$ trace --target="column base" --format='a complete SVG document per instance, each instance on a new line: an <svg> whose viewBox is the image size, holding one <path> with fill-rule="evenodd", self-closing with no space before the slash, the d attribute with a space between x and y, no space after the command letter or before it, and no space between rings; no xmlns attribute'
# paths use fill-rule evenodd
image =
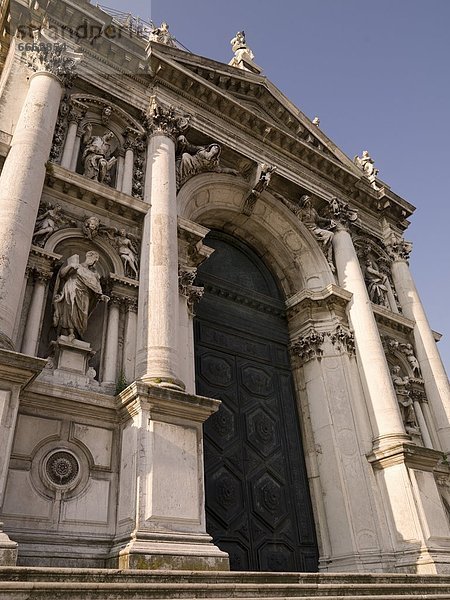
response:
<svg viewBox="0 0 450 600"><path fill-rule="evenodd" d="M229 571L229 555L213 545L210 536L204 535L180 535L139 532L136 537L124 545L120 545L113 549L108 564L109 568L158 570Z"/></svg>
<svg viewBox="0 0 450 600"><path fill-rule="evenodd" d="M185 385L182 381L175 378L161 376L161 377L144 376L140 378L142 382L164 388L171 389L178 391L185 391Z"/></svg>
<svg viewBox="0 0 450 600"><path fill-rule="evenodd" d="M16 566L17 562L18 544L10 539L8 535L3 531L3 523L0 523L0 566Z"/></svg>

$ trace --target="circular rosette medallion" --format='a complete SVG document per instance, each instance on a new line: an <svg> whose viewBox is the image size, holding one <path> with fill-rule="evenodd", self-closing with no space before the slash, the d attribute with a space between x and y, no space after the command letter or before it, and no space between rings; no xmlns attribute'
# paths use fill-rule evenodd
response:
<svg viewBox="0 0 450 600"><path fill-rule="evenodd" d="M74 483L78 478L80 471L80 466L78 460L73 453L63 450L57 450L48 455L45 460L45 473L51 483L59 487L67 487Z"/></svg>

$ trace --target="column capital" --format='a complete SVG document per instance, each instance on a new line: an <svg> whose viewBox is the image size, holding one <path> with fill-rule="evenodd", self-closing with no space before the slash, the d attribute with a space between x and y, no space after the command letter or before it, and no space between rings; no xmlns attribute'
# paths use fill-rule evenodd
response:
<svg viewBox="0 0 450 600"><path fill-rule="evenodd" d="M150 103L145 116L145 124L149 135L159 134L169 137L175 142L180 134L187 129L189 123L190 117L176 112L173 106L165 106L153 95L150 100Z"/></svg>
<svg viewBox="0 0 450 600"><path fill-rule="evenodd" d="M308 334L301 336L292 342L290 349L292 354L299 357L302 365L307 362L315 358L321 359L323 355L323 349L322 347L325 340L325 333L318 332L314 329L311 329Z"/></svg>
<svg viewBox="0 0 450 600"><path fill-rule="evenodd" d="M203 297L204 291L203 287L194 285L194 281L198 270L194 267L183 266L179 265L179 290L180 294L186 297L189 314L195 317L195 307L199 300Z"/></svg>
<svg viewBox="0 0 450 600"><path fill-rule="evenodd" d="M70 87L72 81L76 74L76 70L77 64L82 60L82 54L68 50L66 44L56 41L52 38L43 30L35 30L33 33L33 42L26 45L25 53L28 65L36 73L45 73L50 74L57 78L63 86Z"/></svg>
<svg viewBox="0 0 450 600"><path fill-rule="evenodd" d="M358 220L358 211L350 207L348 203L336 197L330 200L328 210L331 218L336 224L338 230L343 230L350 231L353 226Z"/></svg>
<svg viewBox="0 0 450 600"><path fill-rule="evenodd" d="M412 242L407 241L402 238L396 238L386 245L386 249L389 255L393 261L401 261L405 262L409 265L409 258L413 247Z"/></svg>

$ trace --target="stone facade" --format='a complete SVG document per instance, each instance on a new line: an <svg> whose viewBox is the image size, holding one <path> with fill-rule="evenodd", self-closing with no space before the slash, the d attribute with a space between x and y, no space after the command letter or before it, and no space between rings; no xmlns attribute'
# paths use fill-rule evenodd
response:
<svg viewBox="0 0 450 600"><path fill-rule="evenodd" d="M51 0L46 10L15 1L17 35L12 37L0 82L0 152L3 158L0 187L0 521L0 565L144 568L225 570L239 562L216 537L204 511L215 492L228 517L242 509L245 494L231 471L212 486L203 451L203 424L214 414L216 435L240 436L224 397L197 395L195 316L207 294L225 295L244 316L252 308L284 320L288 339L277 344L286 353L301 444L289 450L301 455L316 547L302 564L308 571L450 573L450 402L448 381L408 265L411 245L403 238L414 208L382 182L367 151L352 161L261 75L241 31L232 41L235 56L227 66L180 50L165 23L155 30L134 32L89 3ZM286 428L266 408L248 419L248 440L257 439L267 472L246 492L268 529L278 527L282 512L298 514L296 491L289 500L269 455ZM261 258L282 297L281 305L267 294L244 295L244 278L227 291L214 283L220 272L198 279L216 250L210 232L219 232ZM247 543L267 570L286 570L283 532L277 545ZM238 393L268 398L271 384L257 369L243 367ZM83 22L94 30L113 26L121 35L100 37L94 49L88 40L69 35ZM225 359L208 366L213 381L228 377ZM244 352L256 354L249 340ZM234 356L230 337L227 357Z"/></svg>

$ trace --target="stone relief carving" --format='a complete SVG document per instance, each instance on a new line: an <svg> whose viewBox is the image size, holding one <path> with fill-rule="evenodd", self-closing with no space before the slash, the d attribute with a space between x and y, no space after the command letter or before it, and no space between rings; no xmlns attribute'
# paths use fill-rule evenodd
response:
<svg viewBox="0 0 450 600"><path fill-rule="evenodd" d="M112 114L112 107L110 106L105 106L102 111L101 118L102 124L106 126L109 124Z"/></svg>
<svg viewBox="0 0 450 600"><path fill-rule="evenodd" d="M81 61L83 55L67 50L66 44L54 40L46 30L42 29L33 31L33 44L30 44L31 50L26 51L26 57L28 66L36 72L47 72L57 77L65 87L70 87L75 76L77 64Z"/></svg>
<svg viewBox="0 0 450 600"><path fill-rule="evenodd" d="M291 352L301 359L301 365L315 358L321 359L323 352L322 345L325 339L325 335L316 331L314 328L308 334L297 339L291 345Z"/></svg>
<svg viewBox="0 0 450 600"><path fill-rule="evenodd" d="M401 367L397 365L392 367L391 372L391 376L401 413L406 432L413 435L420 435L420 430L416 418L413 401L410 395L410 380L408 376L400 376Z"/></svg>
<svg viewBox="0 0 450 600"><path fill-rule="evenodd" d="M376 183L376 177L379 171L374 164L374 160L370 156L368 150L363 150L362 157L354 156L354 162L363 172L370 182L372 186L376 191L380 189Z"/></svg>
<svg viewBox="0 0 450 600"><path fill-rule="evenodd" d="M109 184L111 180L110 173L111 169L115 164L118 158L111 156L112 150L112 144L111 140L115 137L113 132L109 130L102 136L92 134L92 123L87 123L84 130L83 141L85 145L82 156L83 168L83 175L88 178L99 182Z"/></svg>
<svg viewBox="0 0 450 600"><path fill-rule="evenodd" d="M138 279L138 254L137 239L133 235L126 232L127 231L123 228L116 232L114 237L112 239L113 244L116 248L124 266L124 271L125 275L133 279Z"/></svg>
<svg viewBox="0 0 450 600"><path fill-rule="evenodd" d="M167 46L176 47L175 39L170 32L168 24L163 21L159 27L155 27L150 31L149 36L149 40L155 42L167 45Z"/></svg>
<svg viewBox="0 0 450 600"><path fill-rule="evenodd" d="M42 204L40 206L33 236L33 244L38 246L43 247L50 236L56 231L72 223L64 214L60 205Z"/></svg>
<svg viewBox="0 0 450 600"><path fill-rule="evenodd" d="M257 200L263 191L266 190L270 183L272 176L276 169L276 167L262 163L258 169L257 178L251 190L244 201L243 213L250 217L252 213Z"/></svg>
<svg viewBox="0 0 450 600"><path fill-rule="evenodd" d="M369 296L372 302L385 307L389 309L390 307L388 296L388 279L387 275L382 273L375 262L368 258L365 263L364 274Z"/></svg>
<svg viewBox="0 0 450 600"><path fill-rule="evenodd" d="M411 370L411 374L413 378L422 379L422 376L419 363L417 358L416 358L412 344L399 342L399 341L392 338L387 338L387 346L388 350L392 353L398 351L404 354L409 364Z"/></svg>
<svg viewBox="0 0 450 600"><path fill-rule="evenodd" d="M66 95L62 100L60 104L57 121L53 137L52 146L50 153L50 161L55 162L59 161L61 155L63 143L65 139L68 121L68 116L70 112L70 104Z"/></svg>
<svg viewBox="0 0 450 600"><path fill-rule="evenodd" d="M393 234L390 240L386 245L386 249L390 257L394 260L403 260L407 262L409 261L411 251L413 247L412 243L407 241L400 237Z"/></svg>
<svg viewBox="0 0 450 600"><path fill-rule="evenodd" d="M75 254L67 259L67 265L62 267L59 272L53 300L53 323L58 335L67 335L69 340L81 339L87 328L89 316L99 301L108 302L109 297L103 294L100 282L100 276L95 266L99 259L99 254L94 251L87 251L84 263L79 263L79 256Z"/></svg>
<svg viewBox="0 0 450 600"><path fill-rule="evenodd" d="M305 225L311 232L317 241L321 244L329 265L332 272L335 272L335 267L333 261L333 252L332 241L335 234L331 230L336 228L336 222L332 219L321 217L318 212L313 206L310 196L304 194L297 205L276 192L272 194L286 205Z"/></svg>
<svg viewBox="0 0 450 600"><path fill-rule="evenodd" d="M179 265L179 291L187 300L188 311L191 316L195 316L195 308L198 302L200 301L204 294L204 288L200 286L195 286L194 283L197 273L197 268L184 266Z"/></svg>
<svg viewBox="0 0 450 600"><path fill-rule="evenodd" d="M200 173L207 172L227 173L234 175L239 175L236 170L223 167L220 166L221 145L214 143L207 146L197 146L190 144L184 135L180 135L177 140L176 153L176 167L177 189L180 189L185 182L192 177Z"/></svg>

